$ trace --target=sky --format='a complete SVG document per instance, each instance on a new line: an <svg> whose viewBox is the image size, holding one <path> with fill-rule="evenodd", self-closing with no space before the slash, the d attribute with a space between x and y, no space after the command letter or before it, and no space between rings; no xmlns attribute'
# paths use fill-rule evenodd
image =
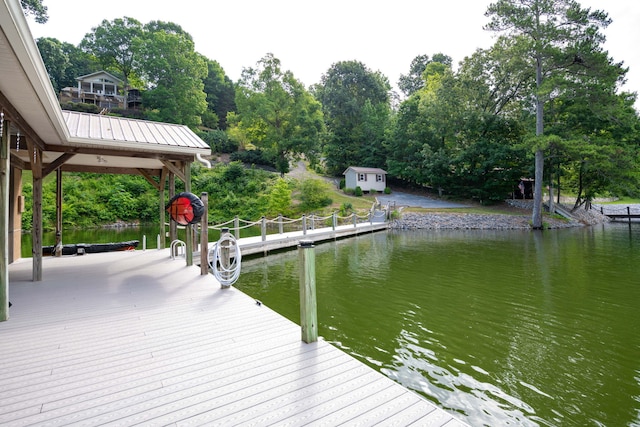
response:
<svg viewBox="0 0 640 427"><path fill-rule="evenodd" d="M488 21L484 14L491 0L398 0L385 2L365 0L245 0L240 2L212 0L186 0L182 2L139 0L112 0L100 3L83 0L42 0L48 8L49 22L40 25L29 19L33 38L51 37L77 45L87 33L104 19L111 20L125 16L135 18L144 24L153 20L175 22L193 36L196 51L219 63L233 82L239 79L243 68L252 67L269 52L279 59L283 70L288 70L307 87L320 81L322 76L336 61L359 60L372 71L381 71L395 88L401 74L407 74L412 60L419 55L448 54L453 60L454 66L479 48L489 48L496 35L482 28ZM614 22L603 31L608 40L604 46L614 60L630 68L623 90L640 93L640 0L579 0L581 6L604 10Z"/></svg>

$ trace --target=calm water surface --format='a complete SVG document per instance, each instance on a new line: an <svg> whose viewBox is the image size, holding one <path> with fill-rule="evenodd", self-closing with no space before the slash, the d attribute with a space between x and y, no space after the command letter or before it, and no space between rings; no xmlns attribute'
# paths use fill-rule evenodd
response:
<svg viewBox="0 0 640 427"><path fill-rule="evenodd" d="M538 232L522 231L441 231L381 232L315 247L319 332L323 337L403 385L419 393L472 425L640 426L640 224L612 224L596 227ZM237 287L299 324L298 267L297 251L244 261Z"/></svg>

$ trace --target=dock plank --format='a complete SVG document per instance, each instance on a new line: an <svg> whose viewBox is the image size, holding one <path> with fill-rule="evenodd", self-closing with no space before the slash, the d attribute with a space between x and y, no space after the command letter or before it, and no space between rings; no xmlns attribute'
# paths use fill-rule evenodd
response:
<svg viewBox="0 0 640 427"><path fill-rule="evenodd" d="M43 259L43 282L31 282L31 262L20 262L10 265L11 320L0 323L3 345L0 349L0 423L13 426L82 424L87 425L263 425L272 424L357 425L426 423L459 422L451 415L323 340L308 345L301 341L300 327L234 288L222 289L211 275L200 276L198 267L186 267L183 260L171 260L167 249Z"/></svg>

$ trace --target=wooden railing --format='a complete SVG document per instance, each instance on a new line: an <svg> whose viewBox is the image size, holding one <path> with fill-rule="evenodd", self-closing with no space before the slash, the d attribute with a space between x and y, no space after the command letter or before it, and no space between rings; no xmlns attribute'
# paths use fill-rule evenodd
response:
<svg viewBox="0 0 640 427"><path fill-rule="evenodd" d="M621 219L628 219L629 223L632 219L640 219L640 206L630 206L608 205L600 205L599 208L601 214L605 215L614 220Z"/></svg>

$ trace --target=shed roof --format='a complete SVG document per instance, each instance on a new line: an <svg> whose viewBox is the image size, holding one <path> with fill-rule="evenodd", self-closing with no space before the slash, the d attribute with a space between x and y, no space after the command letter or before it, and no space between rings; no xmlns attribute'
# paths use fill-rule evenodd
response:
<svg viewBox="0 0 640 427"><path fill-rule="evenodd" d="M350 169L356 173L377 174L387 174L387 172L381 168L377 168L361 167L349 166L343 173L345 176Z"/></svg>

